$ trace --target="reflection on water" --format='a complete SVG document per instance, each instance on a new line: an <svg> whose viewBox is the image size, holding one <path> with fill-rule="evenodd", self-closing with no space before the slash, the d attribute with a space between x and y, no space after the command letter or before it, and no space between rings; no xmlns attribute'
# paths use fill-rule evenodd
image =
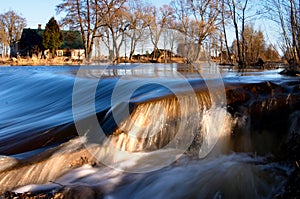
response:
<svg viewBox="0 0 300 199"><path fill-rule="evenodd" d="M98 65L64 66L24 66L20 67L16 66L12 67L1 67L0 73L38 74L39 73L49 74L53 74L78 75L79 77L94 78L99 78L118 77L122 76L133 77L142 78L140 77L153 78L164 77L176 78L178 73L187 78L201 78L205 74L214 74L219 72L224 78L242 78L247 81L247 77L251 78L259 76L259 77L271 79L281 79L285 77L278 73L284 69L266 70L246 70L240 71L231 67L220 66L216 63L204 62L202 63L189 65L187 64L133 64L107 65Z"/></svg>
<svg viewBox="0 0 300 199"><path fill-rule="evenodd" d="M141 65L137 64L132 64L128 65L124 64L125 65L111 66L104 67L102 66L87 67L85 66L81 67L79 71L75 71L77 76L81 77L98 78L118 77L125 76L129 78L174 78L178 77L178 73L186 77L199 77L200 70L191 65L169 64L145 64Z"/></svg>
<svg viewBox="0 0 300 199"><path fill-rule="evenodd" d="M220 68L218 64L214 63L205 62L205 63L186 65L188 64L125 64L121 65L101 66L81 66L79 71L77 70L71 71L72 74L80 77L95 78L99 78L118 77L125 76L129 78L174 78L178 77L178 73L184 77L189 78L203 78L203 76L206 78L216 78L216 73L220 74L224 78L242 78L243 81L251 81L255 78L259 77L263 78L257 80L261 80L265 79L268 80L283 79L283 76L278 73L283 69L265 70L246 70L240 71L236 69L232 70L231 68L221 67ZM289 79L288 77L285 78Z"/></svg>

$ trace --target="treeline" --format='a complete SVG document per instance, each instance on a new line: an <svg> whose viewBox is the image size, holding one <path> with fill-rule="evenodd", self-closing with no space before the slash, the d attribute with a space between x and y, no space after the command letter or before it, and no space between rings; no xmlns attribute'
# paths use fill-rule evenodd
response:
<svg viewBox="0 0 300 199"><path fill-rule="evenodd" d="M202 49L205 49L209 54L219 58L224 63L237 63L241 69L257 63L262 60L267 61L279 61L280 59L278 51L282 52L283 58L289 62L291 66L299 66L300 48L300 41L299 37L300 29L300 1L292 0L268 0L262 1L236 0L205 0L201 1L181 0L172 0L169 5L164 5L159 8L145 0L62 0L55 10L63 17L59 24L66 29L80 30L85 48L86 58L91 59L94 49L100 49L100 42L106 46L112 59L119 60L121 49L129 49L129 59L131 59L138 48L148 46L150 41L153 50L158 49L159 45L178 53L193 61L201 58ZM270 20L278 27L278 42L271 44L267 44L264 33L260 30L255 29L255 21ZM229 43L232 37L234 41Z"/></svg>
<svg viewBox="0 0 300 199"><path fill-rule="evenodd" d="M90 57L94 46L98 39L104 43L112 54L113 58L120 59L120 49L124 45L124 41L129 40L129 49L130 47L129 59L134 54L137 46L150 39L153 49L157 49L160 41L174 51L175 45L182 44L186 46L185 50L181 51L185 57L195 60L200 57L201 48L214 50L220 54L225 62L232 63L236 61L241 68L243 68L255 63L262 59L273 61L278 61L279 57L274 44L266 45L263 32L254 29L254 21L259 19L262 20L271 20L281 26L278 35L282 36L281 41L278 46L283 53L285 58L293 65L299 65L299 12L300 2L293 0L268 0L257 3L247 0L209 0L201 1L179 0L174 0L168 5L164 5L159 8L144 1L136 0L63 0L63 2L57 6L57 12L66 14L61 24L67 26L72 29L78 29L81 31L83 40L85 44L86 56ZM234 42L231 44L228 43L228 34L234 34ZM199 54L195 54L195 50L198 50Z"/></svg>

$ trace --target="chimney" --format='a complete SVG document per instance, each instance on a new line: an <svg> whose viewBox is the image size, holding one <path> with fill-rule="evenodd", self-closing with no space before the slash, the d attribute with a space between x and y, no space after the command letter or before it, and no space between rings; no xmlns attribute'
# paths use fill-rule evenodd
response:
<svg viewBox="0 0 300 199"><path fill-rule="evenodd" d="M41 30L42 25L40 24L38 24L38 30Z"/></svg>

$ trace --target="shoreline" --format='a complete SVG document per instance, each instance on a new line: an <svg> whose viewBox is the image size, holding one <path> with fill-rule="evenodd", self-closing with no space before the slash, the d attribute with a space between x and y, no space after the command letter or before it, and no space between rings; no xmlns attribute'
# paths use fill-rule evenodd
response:
<svg viewBox="0 0 300 199"><path fill-rule="evenodd" d="M69 66L76 65L89 65L95 63L115 64L128 63L133 63L131 64L138 63L186 63L185 59L183 58L176 58L176 57L169 59L165 61L159 60L153 60L149 58L147 59L134 59L130 60L127 58L122 58L118 61L102 60L93 60L90 62L85 61L87 60L69 60L68 58L64 57L57 57L50 59L39 59L35 57L31 57L33 58L10 58L2 59L0 62L0 66L56 66L71 65Z"/></svg>
<svg viewBox="0 0 300 199"><path fill-rule="evenodd" d="M98 59L95 59L89 62L84 59L82 60L71 60L67 57L59 57L44 59L39 58L35 57L21 58L22 57L16 58L5 58L0 61L0 67L3 66L70 66L83 65L106 64L115 65L127 63L130 64L150 64L148 63L157 64L173 64L171 63L180 64L192 64L182 57L173 57L165 59L161 58L155 59L148 57L144 57L137 59L134 58L130 60L130 59L122 57L118 60ZM273 62L267 61L261 66L252 65L243 69L258 69L265 70L279 68L284 68L288 69L290 67L286 63L282 62ZM228 66L232 68L238 67L237 64L233 64L221 62L221 60L217 59L210 59L209 62L215 63L221 67Z"/></svg>
<svg viewBox="0 0 300 199"><path fill-rule="evenodd" d="M47 59L42 59L30 58L26 59L22 58L15 59L17 58L11 58L13 59L9 59L0 61L0 66L48 66L67 65L78 65L83 63L83 61L75 61L69 60L67 61L61 58Z"/></svg>

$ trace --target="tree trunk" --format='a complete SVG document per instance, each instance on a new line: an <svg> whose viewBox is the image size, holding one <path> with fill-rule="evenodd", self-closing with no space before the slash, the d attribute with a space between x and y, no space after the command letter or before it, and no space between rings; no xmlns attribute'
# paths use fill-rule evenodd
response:
<svg viewBox="0 0 300 199"><path fill-rule="evenodd" d="M131 51L129 57L129 59L131 62L134 54L134 51Z"/></svg>
<svg viewBox="0 0 300 199"><path fill-rule="evenodd" d="M241 56L242 60L241 59L242 64L242 68L244 68L249 64L247 59L245 59L246 53L245 55L246 51L245 53L246 49L244 48L246 48L245 43L246 42L245 39L245 11L247 3L247 0L246 1L244 8L243 6L242 15L242 29L241 36L242 34L242 39L241 46L242 44L241 51L242 51L241 54L242 58Z"/></svg>
<svg viewBox="0 0 300 199"><path fill-rule="evenodd" d="M222 0L222 23L224 38L226 48L227 52L227 56L230 63L231 64L233 64L231 57L230 49L229 48L227 36L225 22L225 7L224 0ZM221 54L222 56L222 51Z"/></svg>
<svg viewBox="0 0 300 199"><path fill-rule="evenodd" d="M295 66L299 64L299 54L298 49L299 51L297 44L297 25L296 20L298 20L299 19L295 19L296 12L295 10L295 6L293 0L290 0L290 6L291 8L290 13L290 17L292 33L292 44L293 62L294 62L292 67L297 67Z"/></svg>
<svg viewBox="0 0 300 199"><path fill-rule="evenodd" d="M235 30L235 34L237 43L238 59L238 62L239 68L243 68L243 64L242 59L241 49L239 35L239 31L237 22L236 17L236 10L235 5L233 0L233 21Z"/></svg>

